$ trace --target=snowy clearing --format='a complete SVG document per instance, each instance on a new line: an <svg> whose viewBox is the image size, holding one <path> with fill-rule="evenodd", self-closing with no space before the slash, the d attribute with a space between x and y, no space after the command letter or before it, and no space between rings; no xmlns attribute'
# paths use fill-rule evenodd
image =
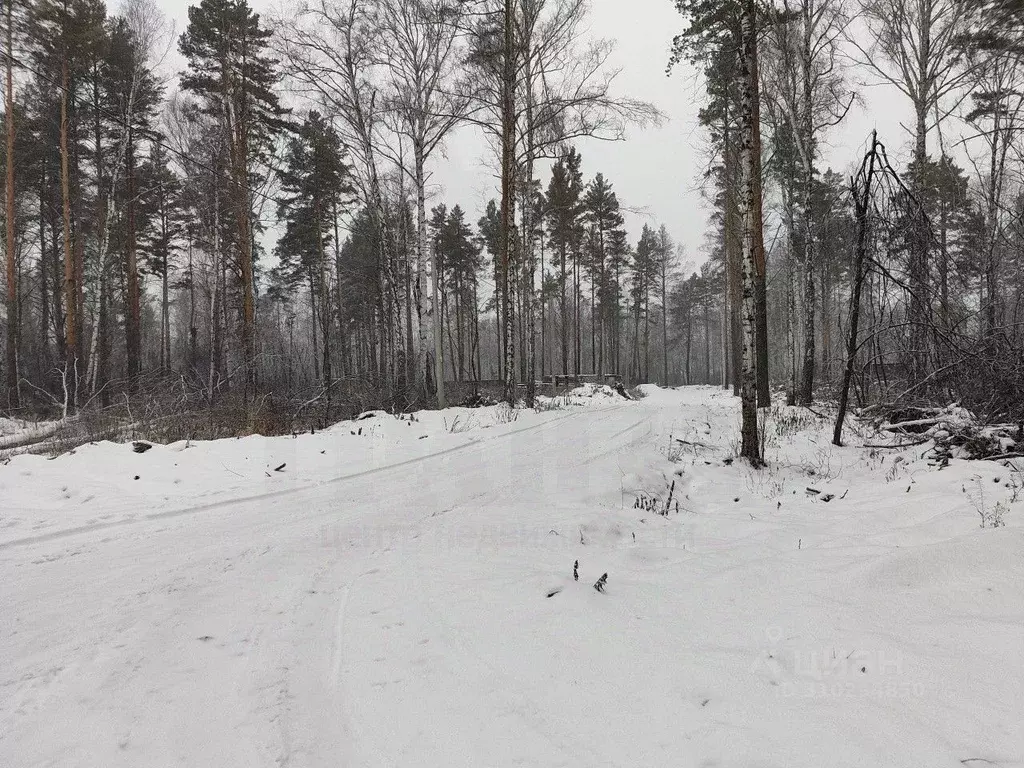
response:
<svg viewBox="0 0 1024 768"><path fill-rule="evenodd" d="M553 766L936 767L1024 765L1024 494L1021 473L994 462L953 461L941 470L915 449L899 451L829 446L830 425L799 409L775 408L768 422L765 472L733 462L738 401L712 388L651 389L637 403L593 393L557 410L453 409L401 418L379 413L314 435L173 444L135 453L131 445L97 444L56 459L19 455L0 468L0 567L3 625L0 648L0 766ZM591 587L606 572L604 594Z"/></svg>

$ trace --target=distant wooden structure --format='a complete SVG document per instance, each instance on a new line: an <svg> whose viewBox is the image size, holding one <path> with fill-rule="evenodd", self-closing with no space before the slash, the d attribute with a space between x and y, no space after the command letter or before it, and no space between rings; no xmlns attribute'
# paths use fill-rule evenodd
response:
<svg viewBox="0 0 1024 768"><path fill-rule="evenodd" d="M556 374L543 377L541 384L551 385L556 389L562 387L576 387L586 383L597 384L602 384L613 386L622 383L622 377L618 374L607 373L602 375L600 374Z"/></svg>
<svg viewBox="0 0 1024 768"><path fill-rule="evenodd" d="M618 374L559 374L547 375L535 382L535 393L553 396L566 393L583 384L602 384L614 387L623 383L623 377ZM504 391L504 383L500 378L470 381L446 381L445 389L449 396L449 401L453 404L463 403L473 398L482 396L497 400L502 398ZM517 393L521 396L525 394L526 383L517 383Z"/></svg>

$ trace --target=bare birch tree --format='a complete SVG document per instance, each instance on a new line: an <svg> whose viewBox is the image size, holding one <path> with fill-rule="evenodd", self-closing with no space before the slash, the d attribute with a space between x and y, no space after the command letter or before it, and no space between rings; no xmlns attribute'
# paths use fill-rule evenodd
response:
<svg viewBox="0 0 1024 768"><path fill-rule="evenodd" d="M380 0L374 18L380 32L378 53L389 86L385 96L386 109L395 116L398 132L408 140L412 149L412 169L405 163L398 164L413 182L416 201L416 239L412 263L413 294L418 330L416 350L416 384L423 387L427 373L432 373L438 407L445 407L443 350L438 299L432 287L437 266L428 238L426 205L427 163L465 114L470 99L464 89L457 88L455 83L461 54L459 43L463 4L449 0Z"/></svg>
<svg viewBox="0 0 1024 768"><path fill-rule="evenodd" d="M754 133L760 129L755 124L755 91L760 87L757 78L757 62L758 48L755 1L743 0L740 17L741 43L738 90L740 94L740 137L739 142L740 186L739 205L742 229L741 287L742 293L741 456L758 468L762 463L757 418L756 331L756 280L755 249L761 223L757 214L756 196L759 191L760 158L754 156L755 145Z"/></svg>

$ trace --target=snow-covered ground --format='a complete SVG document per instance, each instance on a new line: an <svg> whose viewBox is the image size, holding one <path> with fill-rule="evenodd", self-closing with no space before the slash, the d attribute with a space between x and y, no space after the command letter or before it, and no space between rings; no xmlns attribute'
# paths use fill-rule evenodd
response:
<svg viewBox="0 0 1024 768"><path fill-rule="evenodd" d="M151 520L247 500L264 502L295 490L347 481L355 475L397 467L500 435L512 435L526 427L568 417L566 411L513 411L504 406L474 409L462 408L394 415L375 410L315 434L275 437L251 436L232 440L182 441L136 453L132 443L102 442L86 445L57 458L25 454L12 457L0 470L0 546L7 542L51 538L79 529L94 530L140 520ZM567 400L577 406L591 401L576 396Z"/></svg>
<svg viewBox="0 0 1024 768"><path fill-rule="evenodd" d="M775 408L767 426L769 469L757 472L731 459L737 433L735 400L712 388L652 389L637 403L594 391L557 411L509 413L496 408L416 414L413 421L380 414L314 435L158 446L138 455L130 445L98 444L55 460L19 455L0 468L0 766L24 766L474 766L814 766L1024 766L1024 493L1020 474L994 462L929 466L922 447L904 451L830 447L827 425L798 409ZM603 595L590 587L605 572L609 578Z"/></svg>

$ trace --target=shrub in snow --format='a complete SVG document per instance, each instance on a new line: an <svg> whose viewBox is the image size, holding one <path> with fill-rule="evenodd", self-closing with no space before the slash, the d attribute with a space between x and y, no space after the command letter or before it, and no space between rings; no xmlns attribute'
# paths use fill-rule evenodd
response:
<svg viewBox="0 0 1024 768"><path fill-rule="evenodd" d="M1005 526L1004 517L1005 512L1008 511L1008 505L1002 501L998 501L991 510L981 510L981 528L995 528Z"/></svg>
<svg viewBox="0 0 1024 768"><path fill-rule="evenodd" d="M594 587L598 592L603 592L609 575L605 573L595 582Z"/></svg>
<svg viewBox="0 0 1024 768"><path fill-rule="evenodd" d="M443 419L443 423L447 432L454 434L466 432L471 430L476 427L476 419L471 416L467 418L460 414L456 414L449 425L447 418Z"/></svg>
<svg viewBox="0 0 1024 768"><path fill-rule="evenodd" d="M776 405L771 408L771 418L770 422L772 431L775 436L782 438L790 436L817 426L817 419L811 412L804 408Z"/></svg>
<svg viewBox="0 0 1024 768"><path fill-rule="evenodd" d="M1016 502L1022 489L1021 483L1024 478L1024 470L1016 466L1009 462L1006 462L1006 466L1011 472L1009 479L1002 485L1010 491L1010 502Z"/></svg>
<svg viewBox="0 0 1024 768"><path fill-rule="evenodd" d="M498 401L488 395L481 393L474 393L464 400L460 405L461 407L474 408L490 407L498 404Z"/></svg>
<svg viewBox="0 0 1024 768"><path fill-rule="evenodd" d="M982 528L996 528L1005 526L1004 517L1009 508L1009 504L1001 500L995 502L995 504L990 504L985 495L984 486L980 477L975 475L973 487L967 493L969 499L979 515Z"/></svg>
<svg viewBox="0 0 1024 768"><path fill-rule="evenodd" d="M538 413L561 410L568 404L567 398L561 397L552 397L538 396L535 400L534 411Z"/></svg>
<svg viewBox="0 0 1024 768"><path fill-rule="evenodd" d="M665 451L665 453L667 460L673 463L679 462L683 457L685 451L684 442L678 439L674 439L670 434L668 445Z"/></svg>
<svg viewBox="0 0 1024 768"><path fill-rule="evenodd" d="M496 406L493 414L496 424L507 424L517 421L518 413L508 402L503 402Z"/></svg>

